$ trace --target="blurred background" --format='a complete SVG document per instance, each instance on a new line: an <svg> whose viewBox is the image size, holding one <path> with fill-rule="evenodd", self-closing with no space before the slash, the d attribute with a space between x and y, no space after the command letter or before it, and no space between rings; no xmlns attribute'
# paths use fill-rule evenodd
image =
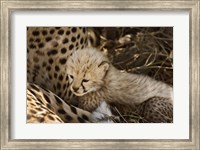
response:
<svg viewBox="0 0 200 150"><path fill-rule="evenodd" d="M172 86L173 84L173 27L94 27L89 29L89 33L88 31L89 36L92 46L97 47L106 54L107 54L114 66L122 71L126 71L131 73L144 74L149 76L153 78L164 82Z"/></svg>

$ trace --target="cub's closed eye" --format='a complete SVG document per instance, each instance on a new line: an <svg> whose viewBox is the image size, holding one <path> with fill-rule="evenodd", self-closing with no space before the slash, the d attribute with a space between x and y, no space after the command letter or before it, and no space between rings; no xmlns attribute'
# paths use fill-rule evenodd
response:
<svg viewBox="0 0 200 150"><path fill-rule="evenodd" d="M83 78L82 82L88 82L90 80L84 79Z"/></svg>
<svg viewBox="0 0 200 150"><path fill-rule="evenodd" d="M72 79L73 79L73 76L71 75L68 76Z"/></svg>

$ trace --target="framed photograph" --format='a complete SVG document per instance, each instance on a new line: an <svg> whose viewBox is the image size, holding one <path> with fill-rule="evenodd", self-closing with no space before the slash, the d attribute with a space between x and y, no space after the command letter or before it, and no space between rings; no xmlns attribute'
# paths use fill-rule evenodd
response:
<svg viewBox="0 0 200 150"><path fill-rule="evenodd" d="M199 0L193 1L33 1L27 1L15 0L13 1L1 1L1 76L0 80L1 90L1 149L196 149L200 149L199 98L200 89L199 84L199 51L200 47L199 30L200 23Z"/></svg>

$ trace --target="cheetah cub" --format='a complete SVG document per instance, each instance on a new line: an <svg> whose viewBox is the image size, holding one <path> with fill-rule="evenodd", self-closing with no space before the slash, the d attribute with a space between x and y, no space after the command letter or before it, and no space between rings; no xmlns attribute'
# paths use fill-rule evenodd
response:
<svg viewBox="0 0 200 150"><path fill-rule="evenodd" d="M163 97L169 99L170 103L172 103L173 97L173 88L164 83L157 81L149 77L144 75L140 75L123 72L115 68L109 61L107 57L96 49L92 48L87 48L85 49L78 50L68 59L67 64L66 71L69 77L70 89L78 98L79 107L91 112L95 110L99 106L102 101L106 101L108 104L112 104L125 105L133 107L144 102L153 97Z"/></svg>

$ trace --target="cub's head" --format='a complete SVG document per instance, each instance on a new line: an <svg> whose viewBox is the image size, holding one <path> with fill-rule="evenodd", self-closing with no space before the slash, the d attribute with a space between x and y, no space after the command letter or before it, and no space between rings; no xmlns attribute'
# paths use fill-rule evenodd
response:
<svg viewBox="0 0 200 150"><path fill-rule="evenodd" d="M70 89L74 94L78 96L82 96L90 92L99 90L101 88L104 83L104 78L109 68L109 62L107 58L100 52L95 49L91 48L87 48L85 49L81 49L74 52L73 55L68 58L66 70L69 80L70 85Z"/></svg>

